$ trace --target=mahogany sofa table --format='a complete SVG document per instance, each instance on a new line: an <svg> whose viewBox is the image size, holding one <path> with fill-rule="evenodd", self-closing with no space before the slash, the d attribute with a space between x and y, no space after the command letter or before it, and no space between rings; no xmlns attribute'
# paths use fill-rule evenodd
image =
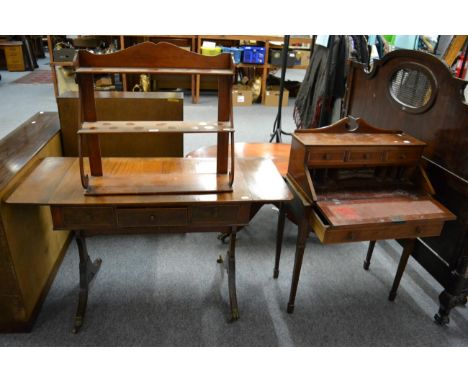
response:
<svg viewBox="0 0 468 382"><path fill-rule="evenodd" d="M54 230L69 230L74 231L80 258L80 286L79 299L74 328L75 333L82 327L86 309L89 283L101 267L101 259L91 261L86 248L86 236L98 234L114 233L172 233L195 232L220 232L230 235L230 243L227 255L227 265L231 320L237 320L239 316L236 294L235 275L235 251L236 233L239 228L247 225L251 219L250 210L258 205L288 201L293 198L283 179L271 161L263 159L238 159L235 164L236 178L231 192L212 193L178 194L171 191L160 194L145 194L143 188L141 194L89 196L84 194L80 179L79 159L75 158L55 157L48 157L41 162L6 200L8 204L41 205L50 206L52 215ZM171 172L184 175L183 183L203 182L203 173L216 171L216 160L209 158L192 159L180 158L103 158L103 166L108 172L130 169L162 169L169 180ZM207 184L207 189L211 189L213 185ZM201 185L196 185L199 191Z"/></svg>

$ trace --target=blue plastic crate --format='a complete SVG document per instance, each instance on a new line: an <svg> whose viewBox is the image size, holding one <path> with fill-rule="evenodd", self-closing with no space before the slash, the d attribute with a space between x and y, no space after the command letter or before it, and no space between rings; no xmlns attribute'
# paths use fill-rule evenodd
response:
<svg viewBox="0 0 468 382"><path fill-rule="evenodd" d="M231 53L231 54L233 57L235 64L239 64L241 61L242 48L230 47L222 47L222 52L225 53Z"/></svg>
<svg viewBox="0 0 468 382"><path fill-rule="evenodd" d="M265 54L266 50L265 47L255 46L244 46L242 47L243 51L243 57L242 59L243 63L258 64L264 64L265 60Z"/></svg>

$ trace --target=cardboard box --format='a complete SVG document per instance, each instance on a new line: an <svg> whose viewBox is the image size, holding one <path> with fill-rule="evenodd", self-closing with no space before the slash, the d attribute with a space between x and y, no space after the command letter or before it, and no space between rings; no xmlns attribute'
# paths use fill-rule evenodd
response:
<svg viewBox="0 0 468 382"><path fill-rule="evenodd" d="M309 65L310 61L310 50L296 50L295 52L297 61L296 62L296 66L303 66L307 67Z"/></svg>
<svg viewBox="0 0 468 382"><path fill-rule="evenodd" d="M269 86L271 87L267 87L265 95L264 105L267 106L278 106L279 104L279 86ZM283 94L283 99L282 106L287 106L288 104L289 95L289 91L286 89L284 89Z"/></svg>
<svg viewBox="0 0 468 382"><path fill-rule="evenodd" d="M252 104L252 91L250 87L243 85L234 85L232 91L232 98L233 106L251 106Z"/></svg>

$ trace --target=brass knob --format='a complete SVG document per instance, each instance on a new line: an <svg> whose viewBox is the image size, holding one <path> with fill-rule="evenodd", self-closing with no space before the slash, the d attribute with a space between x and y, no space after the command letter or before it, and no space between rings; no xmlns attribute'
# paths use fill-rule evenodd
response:
<svg viewBox="0 0 468 382"><path fill-rule="evenodd" d="M327 160L331 159L331 155L328 153L327 153L323 155L323 159Z"/></svg>
<svg viewBox="0 0 468 382"><path fill-rule="evenodd" d="M150 215L150 220L153 221L155 220L155 216L154 215Z"/></svg>
<svg viewBox="0 0 468 382"><path fill-rule="evenodd" d="M365 153L364 155L364 159L369 159L370 158L370 154L369 153Z"/></svg>
<svg viewBox="0 0 468 382"><path fill-rule="evenodd" d="M419 226L418 225L415 229L415 232L418 234L422 233L422 228Z"/></svg>
<svg viewBox="0 0 468 382"><path fill-rule="evenodd" d="M400 159L406 159L406 154L401 154L400 157Z"/></svg>

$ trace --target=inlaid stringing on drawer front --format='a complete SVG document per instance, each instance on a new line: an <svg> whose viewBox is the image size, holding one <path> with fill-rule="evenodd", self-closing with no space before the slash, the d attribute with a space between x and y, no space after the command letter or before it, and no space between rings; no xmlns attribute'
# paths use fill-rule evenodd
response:
<svg viewBox="0 0 468 382"><path fill-rule="evenodd" d="M117 216L117 223L119 227L141 227L164 226L183 226L188 224L188 212L187 208L171 208L119 208L116 210Z"/></svg>

